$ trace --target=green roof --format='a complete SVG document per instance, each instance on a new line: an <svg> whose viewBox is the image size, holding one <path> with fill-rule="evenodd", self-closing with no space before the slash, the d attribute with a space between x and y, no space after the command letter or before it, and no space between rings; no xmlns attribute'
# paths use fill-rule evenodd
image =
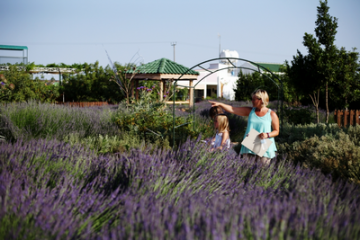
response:
<svg viewBox="0 0 360 240"><path fill-rule="evenodd" d="M280 68L282 65L283 64L268 63L264 63L254 62L257 64L273 72L280 72Z"/></svg>
<svg viewBox="0 0 360 240"><path fill-rule="evenodd" d="M21 46L5 45L0 45L0 50L23 50L27 49L26 50L28 49L27 46Z"/></svg>
<svg viewBox="0 0 360 240"><path fill-rule="evenodd" d="M142 74L184 74L186 71L186 74L193 75L199 75L199 72L193 70L189 70L189 68L170 60L165 58L161 58L152 62L142 65L136 68L136 72ZM128 70L127 73L131 73L134 71L132 70Z"/></svg>

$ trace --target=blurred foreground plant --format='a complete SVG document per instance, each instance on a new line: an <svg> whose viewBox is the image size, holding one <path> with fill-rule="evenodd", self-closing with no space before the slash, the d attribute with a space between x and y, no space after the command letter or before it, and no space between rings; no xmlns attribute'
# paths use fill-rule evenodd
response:
<svg viewBox="0 0 360 240"><path fill-rule="evenodd" d="M185 142L176 150L147 149L131 151L119 154L99 154L77 145L72 146L55 140L38 139L25 142L0 143L0 239L7 239L141 239L356 239L360 238L359 215L360 186L342 181L332 182L329 177L316 170L307 169L279 159L265 169L250 160L241 159L238 155L228 152L210 153L199 140Z"/></svg>

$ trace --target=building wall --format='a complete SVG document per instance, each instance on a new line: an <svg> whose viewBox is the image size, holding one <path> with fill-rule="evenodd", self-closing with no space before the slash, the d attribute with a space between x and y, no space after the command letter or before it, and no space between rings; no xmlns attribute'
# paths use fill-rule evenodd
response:
<svg viewBox="0 0 360 240"><path fill-rule="evenodd" d="M241 71L245 74L251 74L258 70L258 68L250 63L246 62L239 66L244 68L228 68L231 66L223 63L211 63L207 69L208 71L201 69L194 69L199 72L198 80L194 80L195 92L195 97L199 99L200 98L204 98L216 95L218 97L222 97L229 100L235 100L235 93L234 88L236 87L236 83L238 79L239 72ZM209 71L213 72L212 75ZM201 96L199 95L204 94Z"/></svg>
<svg viewBox="0 0 360 240"><path fill-rule="evenodd" d="M194 85L197 84L195 89L199 89L203 90L204 94L203 98L209 97L215 94L218 97L223 97L229 100L234 100L235 96L233 89L236 83L237 79L237 71L225 69L217 71L218 69L227 68L227 65L219 63L211 63L207 71L203 69L194 69L200 73L198 79L194 81ZM209 70L215 73L210 74Z"/></svg>

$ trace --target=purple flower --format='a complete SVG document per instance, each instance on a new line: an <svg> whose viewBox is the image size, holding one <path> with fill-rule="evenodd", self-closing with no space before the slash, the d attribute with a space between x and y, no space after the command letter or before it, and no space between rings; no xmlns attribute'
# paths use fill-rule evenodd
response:
<svg viewBox="0 0 360 240"><path fill-rule="evenodd" d="M1 82L1 85L5 85L5 83L3 82Z"/></svg>

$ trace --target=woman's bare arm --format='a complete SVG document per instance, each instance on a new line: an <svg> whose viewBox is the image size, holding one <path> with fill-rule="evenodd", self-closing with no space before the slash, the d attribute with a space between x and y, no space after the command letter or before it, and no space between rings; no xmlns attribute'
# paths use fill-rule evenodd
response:
<svg viewBox="0 0 360 240"><path fill-rule="evenodd" d="M227 112L240 116L249 116L250 113L252 109L252 107L233 107L233 106L218 102L212 101L207 101L212 104L211 105L212 107L217 106L221 107L221 108Z"/></svg>
<svg viewBox="0 0 360 240"><path fill-rule="evenodd" d="M277 115L274 111L271 111L272 125L272 132L270 133L270 137L274 137L278 136L280 131L279 126L279 119Z"/></svg>
<svg viewBox="0 0 360 240"><path fill-rule="evenodd" d="M278 136L279 134L279 119L277 115L274 111L271 111L272 126L272 130L269 134L269 135L266 133L260 133L259 135L260 139L264 139Z"/></svg>

